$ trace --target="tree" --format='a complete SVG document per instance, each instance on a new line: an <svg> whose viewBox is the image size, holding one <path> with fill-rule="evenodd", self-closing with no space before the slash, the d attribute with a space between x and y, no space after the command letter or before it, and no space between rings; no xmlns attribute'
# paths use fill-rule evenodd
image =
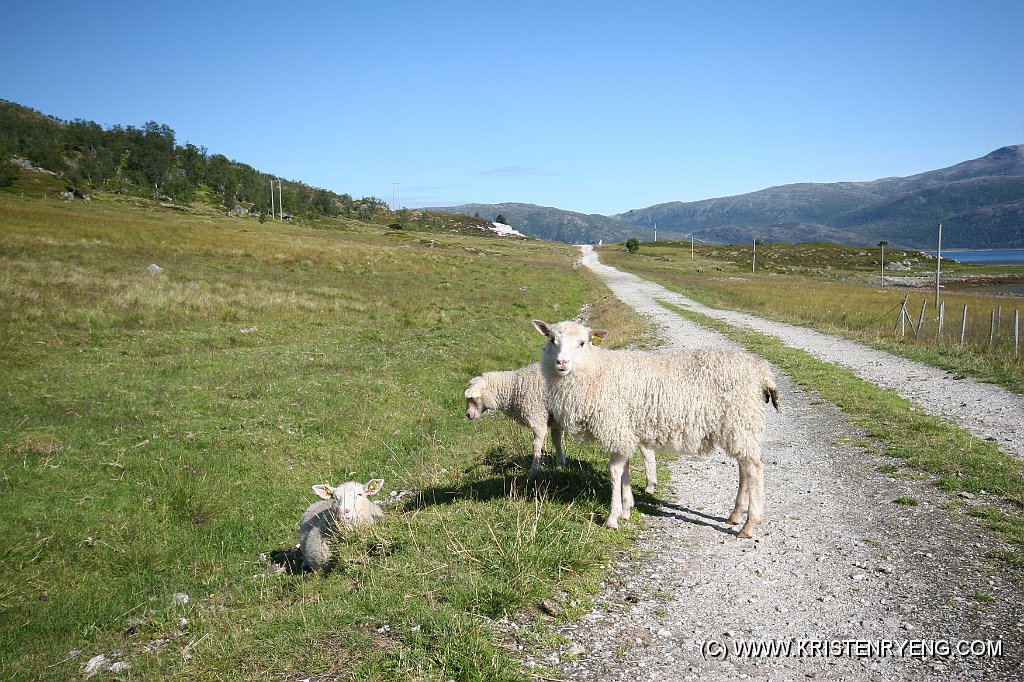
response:
<svg viewBox="0 0 1024 682"><path fill-rule="evenodd" d="M625 243L626 248L628 252L632 254L638 252L640 245L639 241L635 238L630 237Z"/></svg>
<svg viewBox="0 0 1024 682"><path fill-rule="evenodd" d="M495 222L498 223L505 225L508 225L507 221L504 215L499 213L495 219Z"/></svg>

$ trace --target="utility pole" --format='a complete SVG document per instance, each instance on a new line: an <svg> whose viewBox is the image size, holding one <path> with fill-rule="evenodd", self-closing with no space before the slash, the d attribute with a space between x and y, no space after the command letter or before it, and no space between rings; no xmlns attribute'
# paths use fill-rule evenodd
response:
<svg viewBox="0 0 1024 682"><path fill-rule="evenodd" d="M274 189L274 180L271 178L270 183L271 212L270 213L271 219L276 219L275 212Z"/></svg>
<svg viewBox="0 0 1024 682"><path fill-rule="evenodd" d="M657 242L657 223L655 223L654 226L654 242Z"/></svg>
<svg viewBox="0 0 1024 682"><path fill-rule="evenodd" d="M398 184L397 182L391 182L392 189L391 210L393 211L397 210L396 195L396 188Z"/></svg>
<svg viewBox="0 0 1024 682"><path fill-rule="evenodd" d="M283 222L284 219L283 206L283 194L282 183L280 179L278 181L278 206L280 214L280 218Z"/></svg>
<svg viewBox="0 0 1024 682"><path fill-rule="evenodd" d="M694 238L692 233L690 234L691 242L691 261L695 260L694 259Z"/></svg>
<svg viewBox="0 0 1024 682"><path fill-rule="evenodd" d="M940 223L938 226L937 252L936 257L937 261L936 266L935 295L936 307L939 307L940 287L941 257L942 224Z"/></svg>
<svg viewBox="0 0 1024 682"><path fill-rule="evenodd" d="M753 244L752 270L752 273L756 270L756 238L753 238L752 242Z"/></svg>

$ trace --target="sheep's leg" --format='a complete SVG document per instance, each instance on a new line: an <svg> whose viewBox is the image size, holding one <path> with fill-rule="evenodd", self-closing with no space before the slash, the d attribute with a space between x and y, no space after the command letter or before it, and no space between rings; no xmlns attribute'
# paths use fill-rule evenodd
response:
<svg viewBox="0 0 1024 682"><path fill-rule="evenodd" d="M535 478L539 473L542 455L542 450L546 434L546 429L533 432L533 460L529 478Z"/></svg>
<svg viewBox="0 0 1024 682"><path fill-rule="evenodd" d="M733 510L728 518L727 522L731 525L737 525L741 523L742 519L748 508L749 492L749 478L743 466L743 460L738 460L738 490Z"/></svg>
<svg viewBox="0 0 1024 682"><path fill-rule="evenodd" d="M747 512L747 519L739 534L739 538L752 538L754 528L761 522L763 515L763 464L758 454L753 457L748 457L741 461L741 467L746 470L745 476L749 495L749 504Z"/></svg>
<svg viewBox="0 0 1024 682"><path fill-rule="evenodd" d="M640 447L644 460L646 476L646 483L645 492L649 493L653 493L657 484L656 459L654 450L642 445Z"/></svg>
<svg viewBox="0 0 1024 682"><path fill-rule="evenodd" d="M551 425L551 434L552 440L556 453L556 466L561 469L566 467L566 459L563 448L563 431L558 425Z"/></svg>
<svg viewBox="0 0 1024 682"><path fill-rule="evenodd" d="M629 519L631 515L631 510L635 505L631 484L629 466L628 462L623 471L622 484L622 503L623 511L621 517L623 519Z"/></svg>
<svg viewBox="0 0 1024 682"><path fill-rule="evenodd" d="M609 471L611 482L611 505L609 515L605 523L605 527L614 529L618 527L618 520L623 514L622 494L623 484L623 475L625 470L628 465L628 457L624 455L614 453L610 456L609 467Z"/></svg>

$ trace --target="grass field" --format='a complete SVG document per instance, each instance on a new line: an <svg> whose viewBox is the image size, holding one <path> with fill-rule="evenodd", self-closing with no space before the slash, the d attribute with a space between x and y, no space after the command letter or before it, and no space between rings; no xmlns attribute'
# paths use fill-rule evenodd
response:
<svg viewBox="0 0 1024 682"><path fill-rule="evenodd" d="M756 272L752 272L752 247L697 245L692 261L689 242L644 243L637 254L628 254L621 244L601 247L602 261L637 274L714 307L737 310L846 336L924 362L996 383L1024 394L1024 358L1013 355L1013 310L1024 308L1020 298L996 296L959 289L944 291L945 316L942 339L937 339L938 320L933 288L878 287L878 250L819 243L794 245L771 244L758 247ZM947 264L943 269L947 276L988 275L1001 272L1017 278L1024 275L1022 266ZM912 269L899 276L934 277L934 260L918 259L913 251L886 250L886 260L908 260ZM908 310L915 326L921 318L921 308L925 306L924 322L919 340L906 325L907 335L892 334L903 299L909 293ZM989 346L992 311L1002 309L994 345ZM964 304L969 305L965 343L959 344Z"/></svg>
<svg viewBox="0 0 1024 682"><path fill-rule="evenodd" d="M554 473L549 459L537 485L527 485L529 434L498 416L473 424L464 419L462 391L468 378L484 370L516 367L536 359L541 342L529 320L572 318L583 305L624 343L644 336L644 327L589 274L572 268L572 248L529 240L508 241L465 233L396 231L343 219L310 225L263 224L210 211L171 211L144 201L102 196L88 204L0 193L0 379L0 535L0 678L63 679L79 676L87 660L101 653L132 666L121 677L153 679L526 679L491 624L508 612L533 610L541 599L556 600L567 618L585 607L603 563L629 540L630 532L606 533L598 526L608 504L604 454L569 443L570 470ZM298 518L313 498L311 484L384 477L384 493L386 521L337 544L337 568L326 576L271 575L264 557L294 545ZM151 262L166 269L157 276L145 272Z"/></svg>

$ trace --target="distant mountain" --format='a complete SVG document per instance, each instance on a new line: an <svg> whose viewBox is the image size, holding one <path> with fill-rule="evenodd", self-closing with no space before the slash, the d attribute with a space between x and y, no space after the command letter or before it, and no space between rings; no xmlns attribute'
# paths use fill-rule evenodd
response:
<svg viewBox="0 0 1024 682"><path fill-rule="evenodd" d="M884 238L895 245L922 248L933 246L936 223L943 222L943 245L952 248L1024 247L1024 145L1003 147L985 156L946 168L910 176L886 178L875 181L785 185L737 196L690 202L671 202L612 216L640 226L658 225L661 231L692 234L703 240L720 243L747 241L755 237L767 241L791 241L825 240L857 245L871 245Z"/></svg>
<svg viewBox="0 0 1024 682"><path fill-rule="evenodd" d="M530 236L569 243L595 243L599 241L623 241L631 237L650 241L654 236L653 228L640 227L625 221L595 214L585 214L548 207L521 203L502 203L498 204L469 204L445 207L432 207L426 210L477 216L493 221L500 213L510 227Z"/></svg>

